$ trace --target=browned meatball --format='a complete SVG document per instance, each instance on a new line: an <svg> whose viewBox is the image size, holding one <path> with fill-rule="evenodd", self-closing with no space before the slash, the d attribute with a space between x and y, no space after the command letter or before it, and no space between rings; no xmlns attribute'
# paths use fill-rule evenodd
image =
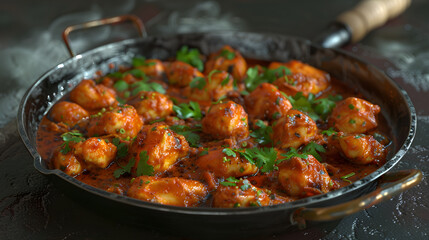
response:
<svg viewBox="0 0 429 240"><path fill-rule="evenodd" d="M246 138L249 134L248 121L248 117L242 106L232 101L229 101L224 103L213 105L209 112L207 114L202 120L202 126L203 132L210 134L215 138L220 139L232 137L239 138Z"/></svg>
<svg viewBox="0 0 429 240"><path fill-rule="evenodd" d="M89 115L88 111L87 111L79 105L75 103L64 101L62 101L57 103L51 108L50 115L55 122L62 122L70 126L74 126L76 124L82 119L87 118Z"/></svg>
<svg viewBox="0 0 429 240"><path fill-rule="evenodd" d="M292 107L292 106L288 99L284 96L281 93L274 85L268 83L264 83L259 86L245 98L245 106L250 119L252 121L256 119L268 120L275 120L286 114Z"/></svg>
<svg viewBox="0 0 429 240"><path fill-rule="evenodd" d="M155 120L163 118L169 115L173 112L173 103L168 96L157 92L150 92L142 91L135 97L129 101L129 105L130 104L135 107L136 111L142 118L145 123Z"/></svg>
<svg viewBox="0 0 429 240"><path fill-rule="evenodd" d="M316 137L317 133L317 126L315 122L308 116L301 112L293 109L288 111L286 115L282 117L276 122L274 123L273 127L272 139L276 146L282 148L286 148L290 147L297 148L303 145L308 143Z"/></svg>
<svg viewBox="0 0 429 240"><path fill-rule="evenodd" d="M86 140L82 142L77 143L74 147L74 154L83 160L87 164L88 168L96 167L97 168L105 168L115 159L117 149L115 145L111 143L108 143L101 139L93 137Z"/></svg>
<svg viewBox="0 0 429 240"><path fill-rule="evenodd" d="M128 192L127 195L131 197L146 201L169 205L189 207L197 206L207 195L208 191L204 185L198 181L174 177L172 178L163 178L147 176L142 176L134 179Z"/></svg>
<svg viewBox="0 0 429 240"><path fill-rule="evenodd" d="M97 86L93 80L82 80L82 82L75 87L70 93L70 99L84 108L90 110L94 110L111 106L117 104L115 90L100 84Z"/></svg>
<svg viewBox="0 0 429 240"><path fill-rule="evenodd" d="M333 189L335 185L324 166L319 162L312 155L308 155L306 159L297 157L293 157L280 163L279 166L278 179L285 191L291 196L306 197L328 192Z"/></svg>
<svg viewBox="0 0 429 240"><path fill-rule="evenodd" d="M285 77L281 77L276 80L273 84L277 86L280 90L284 92L288 95L293 96L298 92L302 92L304 96L308 96L310 92L315 95L324 90L329 86L330 77L328 73L296 60L291 60L290 62L284 63L274 62L269 65L269 69L276 69L281 66L285 66L291 70L292 74Z"/></svg>
<svg viewBox="0 0 429 240"><path fill-rule="evenodd" d="M387 152L383 145L378 142L373 136L360 134L358 135L353 135L341 137L339 139L340 146L343 153L347 158L350 162L358 164L368 164L376 160L384 159Z"/></svg>
<svg viewBox="0 0 429 240"><path fill-rule="evenodd" d="M241 180L235 184L237 186L224 186L220 185L213 194L213 207L222 208L252 207L253 206L267 206L291 201L291 199L283 197L273 194L268 194L266 190L254 186L247 180Z"/></svg>
<svg viewBox="0 0 429 240"><path fill-rule="evenodd" d="M339 130L346 133L353 134L364 133L376 127L377 127L377 123L376 116L380 111L380 107L362 99L353 97L349 97L339 102L333 110L331 115L328 120L329 125L334 127Z"/></svg>
<svg viewBox="0 0 429 240"><path fill-rule="evenodd" d="M146 151L147 157L148 157L147 164L153 166L155 173L162 172L168 169L179 159L187 155L189 151L189 145L185 138L181 135L177 134L168 128L168 126L163 124L156 124L152 125L146 125L137 136L130 148L129 152L135 159L135 164L134 169L136 169L140 160L140 156L142 152Z"/></svg>
<svg viewBox="0 0 429 240"><path fill-rule="evenodd" d="M197 165L201 168L213 172L216 177L223 177L225 178L233 176L234 177L238 177L255 174L258 170L257 166L252 164L246 159L242 159L237 152L235 157L231 156L227 156L222 149L208 151L208 154L201 156L197 159Z"/></svg>
<svg viewBox="0 0 429 240"><path fill-rule="evenodd" d="M214 70L228 71L228 73L232 74L233 78L240 83L246 74L247 68L247 64L245 60L239 52L235 50L231 47L226 45L226 46L222 47L219 51L210 55L205 65L205 75L210 75L208 74Z"/></svg>
<svg viewBox="0 0 429 240"><path fill-rule="evenodd" d="M64 154L60 151L61 149L62 148L58 148L54 153L53 157L52 159L54 168L59 169L68 175L73 176L80 174L83 170L84 168L82 165L73 153L72 151L67 152L69 153Z"/></svg>
<svg viewBox="0 0 429 240"><path fill-rule="evenodd" d="M124 105L126 106L111 108L104 112L102 111L95 115L91 117L87 130L89 136L98 136L107 135L111 134L116 135L122 138L131 138L135 137L140 130L143 124L141 120L134 107L129 105Z"/></svg>
<svg viewBox="0 0 429 240"><path fill-rule="evenodd" d="M148 76L154 78L161 78L162 76L165 72L165 68L163 64L160 60L156 59L146 59L142 65L136 68L142 71Z"/></svg>
<svg viewBox="0 0 429 240"><path fill-rule="evenodd" d="M197 82L198 86L192 86L192 84L185 89L184 94L189 98L193 100L206 101L217 101L224 96L229 92L233 90L233 77L225 71L216 71L206 77L200 79L196 79L196 81L203 81L201 82Z"/></svg>
<svg viewBox="0 0 429 240"><path fill-rule="evenodd" d="M184 62L179 61L175 61L167 66L166 69L166 74L168 78L170 84L182 87L184 87L188 86L193 79L197 77L204 77L204 75L196 68L195 68L188 64Z"/></svg>

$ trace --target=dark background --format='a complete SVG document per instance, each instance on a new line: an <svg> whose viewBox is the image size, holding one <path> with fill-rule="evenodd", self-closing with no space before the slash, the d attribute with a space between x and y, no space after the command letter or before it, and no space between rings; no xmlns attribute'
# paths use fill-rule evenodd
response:
<svg viewBox="0 0 429 240"><path fill-rule="evenodd" d="M116 219L105 217L87 207L84 202L72 199L48 179L33 168L33 160L18 136L15 117L19 102L26 89L43 73L69 57L61 38L61 33L66 26L100 18L129 13L137 15L145 22L148 33L152 35L174 34L180 32L224 30L237 30L280 33L312 39L319 33L339 14L357 4L358 0L302 1L268 1L244 0L222 1L135 1L131 0L115 1L76 0L72 1L37 1L0 1L0 207L0 239L117 239L122 238L137 239L182 239L164 232L122 224ZM416 108L418 119L417 135L410 150L393 170L418 168L426 175L429 171L428 163L429 155L428 141L429 127L429 19L429 0L415 0L404 14L371 33L359 43L345 46L346 50L376 65L397 81L409 94ZM262 239L286 239L291 237L309 239L428 239L429 227L429 208L428 181L424 178L420 185L387 201L343 219L334 228L323 225L305 231L268 236ZM78 51L88 48L88 41L103 42L105 36L111 36L110 31L99 34L80 35L89 39L75 39L73 47Z"/></svg>

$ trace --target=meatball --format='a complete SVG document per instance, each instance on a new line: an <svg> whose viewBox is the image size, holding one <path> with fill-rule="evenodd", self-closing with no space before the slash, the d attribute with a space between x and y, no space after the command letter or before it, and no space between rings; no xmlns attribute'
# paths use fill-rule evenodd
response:
<svg viewBox="0 0 429 240"><path fill-rule="evenodd" d="M308 116L301 112L293 109L288 111L286 115L282 117L276 122L274 124L272 128L272 139L276 146L282 148L286 148L290 147L297 148L304 144L308 143L316 137L317 133L317 127L315 122Z"/></svg>
<svg viewBox="0 0 429 240"><path fill-rule="evenodd" d="M74 152L70 151L69 152L65 154L60 151L61 148L58 148L54 153L52 160L54 168L59 169L68 175L73 176L80 174L83 170L83 166L82 165L73 153Z"/></svg>
<svg viewBox="0 0 429 240"><path fill-rule="evenodd" d="M206 101L218 101L221 97L225 96L228 92L232 91L234 87L233 86L234 79L231 75L224 71L214 71L205 78L195 79L195 85L192 84L186 88L184 94L189 98L193 100Z"/></svg>
<svg viewBox="0 0 429 240"><path fill-rule="evenodd" d="M327 171L323 165L319 162L312 155L308 155L306 159L295 157L284 161L279 164L278 179L286 193L291 196L302 197L306 197L328 192L336 186L329 176Z"/></svg>
<svg viewBox="0 0 429 240"><path fill-rule="evenodd" d="M182 87L184 87L188 86L193 79L197 77L204 77L204 75L196 68L195 68L188 64L184 62L178 61L176 61L172 63L166 68L166 73L168 80L170 84Z"/></svg>
<svg viewBox="0 0 429 240"><path fill-rule="evenodd" d="M376 116L380 111L380 107L362 99L353 97L349 97L339 102L333 110L328 120L329 125L345 133L354 134L364 133L376 127L377 127L377 123Z"/></svg>
<svg viewBox="0 0 429 240"><path fill-rule="evenodd" d="M219 186L213 194L213 201L212 203L213 207L222 208L235 208L240 207L263 206L267 206L291 201L291 199L286 198L272 194L267 193L267 190L261 189L254 186L247 180L241 180L234 186Z"/></svg>
<svg viewBox="0 0 429 240"><path fill-rule="evenodd" d="M255 174L258 170L257 166L252 164L245 159L240 158L240 156L237 152L235 156L228 156L224 153L222 149L212 150L208 151L208 154L201 156L197 159L197 166L201 168L209 171L214 173L216 177L225 177L223 178L232 177L238 177Z"/></svg>
<svg viewBox="0 0 429 240"><path fill-rule="evenodd" d="M148 157L147 164L153 166L155 173L163 172L168 169L179 159L187 155L189 151L189 144L183 136L175 133L169 129L167 125L162 124L146 125L137 136L130 148L129 152L135 159L134 171L137 168L140 158L141 153L145 151Z"/></svg>
<svg viewBox="0 0 429 240"><path fill-rule="evenodd" d="M134 179L128 192L127 195L131 197L146 201L169 205L189 207L197 206L200 202L204 200L208 193L207 188L200 182L192 180L174 177L172 178L163 178L147 176L141 176Z"/></svg>
<svg viewBox="0 0 429 240"><path fill-rule="evenodd" d="M163 118L169 115L173 112L173 103L168 96L157 92L150 92L142 91L135 97L129 101L129 105L130 104L135 107L136 111L142 118L145 123L155 120Z"/></svg>
<svg viewBox="0 0 429 240"><path fill-rule="evenodd" d="M108 143L101 139L93 137L86 140L82 142L77 143L74 147L74 154L84 160L88 167L89 168L95 167L98 168L106 168L114 159L116 155L117 148L113 143Z"/></svg>
<svg viewBox="0 0 429 240"><path fill-rule="evenodd" d="M384 159L387 152L383 145L378 142L373 136L369 135L364 135L360 134L358 135L353 135L341 137L339 139L340 146L343 153L347 158L347 160L353 163L358 164L368 164L376 160Z"/></svg>
<svg viewBox="0 0 429 240"><path fill-rule="evenodd" d="M251 120L252 121L256 119L269 120L276 120L287 113L292 107L292 106L288 99L284 96L281 93L274 85L267 83L263 83L260 85L245 98L245 106Z"/></svg>
<svg viewBox="0 0 429 240"><path fill-rule="evenodd" d="M222 47L219 51L215 53L210 55L205 65L205 75L209 75L213 70L217 70L226 71L231 74L235 80L241 82L246 74L247 68L247 64L245 60L239 52L235 50L231 47L226 45L226 46Z"/></svg>
<svg viewBox="0 0 429 240"><path fill-rule="evenodd" d="M249 134L248 121L248 117L242 106L232 101L227 102L213 105L207 114L202 120L202 129L204 133L210 134L214 137L218 139L229 138L227 137L246 138Z"/></svg>
<svg viewBox="0 0 429 240"><path fill-rule="evenodd" d="M51 108L50 115L55 122L62 122L68 125L69 126L73 126L77 124L80 120L88 117L89 115L88 111L87 111L79 105L75 103L64 101L62 101L57 103Z"/></svg>
<svg viewBox="0 0 429 240"><path fill-rule="evenodd" d="M119 106L120 107L111 108L107 111L102 111L95 115L91 117L87 130L89 136L99 136L112 134L124 139L127 138L131 138L135 137L140 130L143 124L141 120L134 107L129 105Z"/></svg>
<svg viewBox="0 0 429 240"><path fill-rule="evenodd" d="M93 80L84 80L74 88L70 93L70 99L84 108L90 110L95 110L111 106L117 104L115 92L114 90L101 84L98 85L97 86Z"/></svg>
<svg viewBox="0 0 429 240"><path fill-rule="evenodd" d="M161 78L165 72L165 68L163 64L160 60L156 59L146 59L140 66L136 67L138 69L145 73L148 76L154 78Z"/></svg>
<svg viewBox="0 0 429 240"><path fill-rule="evenodd" d="M292 75L287 75L283 77L278 78L273 84L277 86L280 90L284 92L288 95L293 96L298 92L302 92L304 96L308 96L311 93L315 95L324 90L329 86L330 77L328 73L296 60L292 60L292 61L285 63L274 62L269 65L269 69L276 69L281 66L285 66L291 70Z"/></svg>

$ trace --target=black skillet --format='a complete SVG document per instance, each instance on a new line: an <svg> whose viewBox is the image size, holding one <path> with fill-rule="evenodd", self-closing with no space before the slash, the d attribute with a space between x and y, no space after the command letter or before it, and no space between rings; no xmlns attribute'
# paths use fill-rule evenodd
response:
<svg viewBox="0 0 429 240"><path fill-rule="evenodd" d="M168 37L157 37L151 36L140 39L132 39L105 45L78 55L58 65L39 78L24 95L18 111L18 128L21 138L34 158L34 165L37 170L48 176L68 193L94 208L123 221L143 226L147 226L198 238L234 238L270 234L305 227L307 222L331 221L351 214L371 206L419 183L423 174L417 170L388 172L404 155L410 146L416 132L416 112L406 92L380 70L358 58L338 49L327 49L304 39L280 35L239 32L222 32L220 33L205 33L185 34ZM173 56L181 46L186 45L198 48L204 55L213 52L226 44L230 45L239 51L247 58L274 61L287 61L291 59L297 59L324 70L360 92L370 101L380 106L390 128L392 143L387 162L376 171L346 187L328 193L274 206L234 209L196 208L188 208L162 205L138 200L97 189L74 179L57 169L49 169L37 151L36 146L37 129L42 118L54 103L66 94L84 78L93 78L100 69L104 74L118 70L109 68L109 64L113 63L117 66L130 64L133 57L140 55L150 58L168 59ZM88 26L132 19L138 26L140 22L131 15L88 23L80 26Z"/></svg>

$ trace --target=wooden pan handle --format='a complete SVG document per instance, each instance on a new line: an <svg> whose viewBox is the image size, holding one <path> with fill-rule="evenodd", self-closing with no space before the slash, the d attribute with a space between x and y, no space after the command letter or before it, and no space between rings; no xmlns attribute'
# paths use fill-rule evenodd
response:
<svg viewBox="0 0 429 240"><path fill-rule="evenodd" d="M370 31L382 25L390 19L402 13L410 4L412 0L365 0L360 3L353 9L342 14L336 20L347 25L350 29L352 36L351 41L356 42L360 40Z"/></svg>

